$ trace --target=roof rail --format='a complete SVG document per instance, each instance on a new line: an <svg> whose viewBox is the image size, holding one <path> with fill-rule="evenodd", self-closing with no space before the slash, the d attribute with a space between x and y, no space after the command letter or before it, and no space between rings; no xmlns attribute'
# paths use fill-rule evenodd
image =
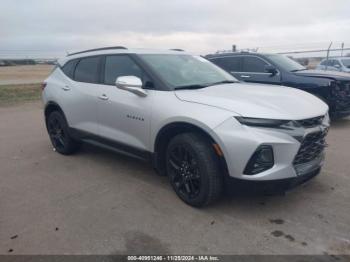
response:
<svg viewBox="0 0 350 262"><path fill-rule="evenodd" d="M185 51L182 49L174 48L175 49L170 49L168 50L177 51Z"/></svg>
<svg viewBox="0 0 350 262"><path fill-rule="evenodd" d="M120 46L115 46L113 47L107 47L92 49L81 51L73 53L70 53L66 56L70 56L83 53L97 51L107 50L120 49L127 49L126 47Z"/></svg>
<svg viewBox="0 0 350 262"><path fill-rule="evenodd" d="M220 50L216 51L215 55L216 54L220 54L231 53L242 53L246 54L251 53L257 53L257 50L259 49L242 49L240 50L233 51L231 50Z"/></svg>

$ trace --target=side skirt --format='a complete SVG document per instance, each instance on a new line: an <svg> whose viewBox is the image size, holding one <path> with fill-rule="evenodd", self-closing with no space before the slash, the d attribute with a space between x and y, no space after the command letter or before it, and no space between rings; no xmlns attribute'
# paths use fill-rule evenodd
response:
<svg viewBox="0 0 350 262"><path fill-rule="evenodd" d="M109 139L77 129L73 128L69 128L70 136L77 140L78 140L97 146L119 153L132 157L139 159L143 161L149 162L153 165L155 161L154 153L144 150L130 146L126 144Z"/></svg>

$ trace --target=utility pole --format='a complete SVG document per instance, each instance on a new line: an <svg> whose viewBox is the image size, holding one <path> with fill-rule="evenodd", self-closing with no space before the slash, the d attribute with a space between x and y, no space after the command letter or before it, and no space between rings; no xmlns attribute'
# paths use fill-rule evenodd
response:
<svg viewBox="0 0 350 262"><path fill-rule="evenodd" d="M341 45L341 57L343 57L344 41Z"/></svg>
<svg viewBox="0 0 350 262"><path fill-rule="evenodd" d="M328 67L328 61L329 57L330 49L332 45L332 42L331 42L327 50L327 57L326 61L327 61L325 69L326 71Z"/></svg>

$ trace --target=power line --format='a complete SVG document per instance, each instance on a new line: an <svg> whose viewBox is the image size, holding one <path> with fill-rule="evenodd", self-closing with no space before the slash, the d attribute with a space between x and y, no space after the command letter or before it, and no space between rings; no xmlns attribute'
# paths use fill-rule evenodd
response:
<svg viewBox="0 0 350 262"><path fill-rule="evenodd" d="M328 51L328 49L321 49L317 50L312 50L296 51L280 52L277 54L294 54L309 53L326 52ZM329 49L330 52L331 51L340 51L344 50L345 51L349 51L350 49L350 48L346 48L342 49L340 48L336 48L338 49Z"/></svg>

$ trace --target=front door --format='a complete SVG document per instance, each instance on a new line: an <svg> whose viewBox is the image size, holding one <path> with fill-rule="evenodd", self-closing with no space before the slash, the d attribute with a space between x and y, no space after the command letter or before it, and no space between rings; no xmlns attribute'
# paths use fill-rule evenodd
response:
<svg viewBox="0 0 350 262"><path fill-rule="evenodd" d="M266 72L266 66L270 65L269 63L262 59L256 56L244 56L242 60L242 68L241 72L237 73L237 77L241 80L247 82L259 83L270 84L274 84L278 85L282 83L281 82L280 71L275 74L270 73Z"/></svg>
<svg viewBox="0 0 350 262"><path fill-rule="evenodd" d="M145 150L149 147L150 123L153 99L152 92L148 92L148 96L142 97L124 90L118 89L115 85L116 79L120 76L136 76L144 80L145 76L143 71L129 55L110 55L105 57L104 62L103 84L100 85L97 106L97 115L99 123L99 136L115 142L122 147L127 145L136 149Z"/></svg>

